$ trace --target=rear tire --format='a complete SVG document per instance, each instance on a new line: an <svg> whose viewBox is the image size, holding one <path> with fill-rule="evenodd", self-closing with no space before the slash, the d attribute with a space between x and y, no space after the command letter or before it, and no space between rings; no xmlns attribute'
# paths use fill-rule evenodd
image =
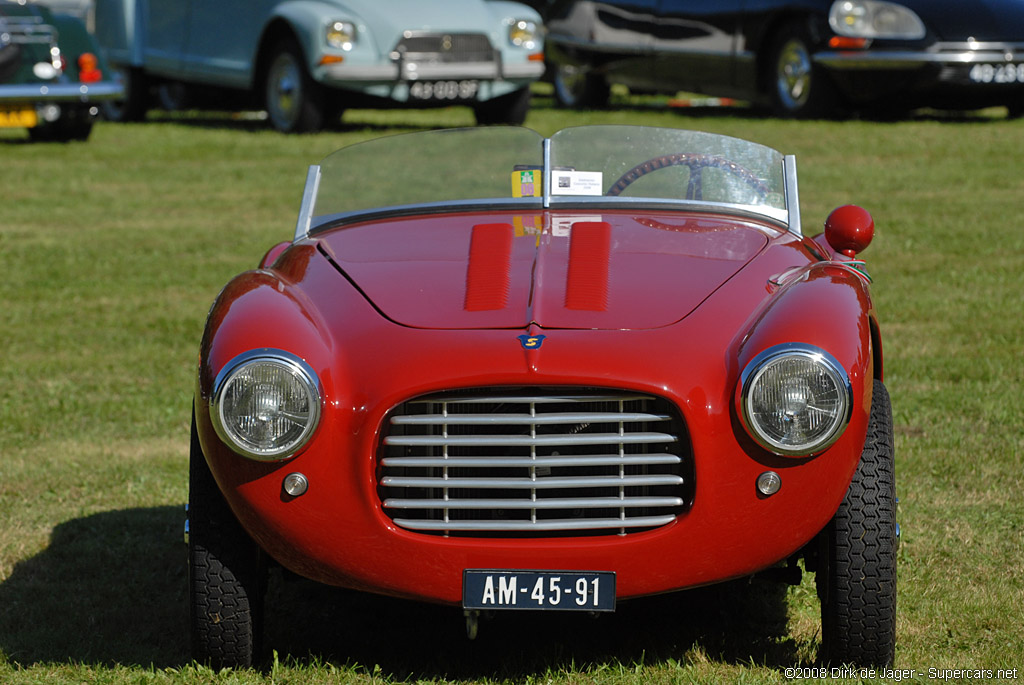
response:
<svg viewBox="0 0 1024 685"><path fill-rule="evenodd" d="M555 100L558 105L565 108L599 108L607 106L610 96L610 87L604 78L591 73L584 68L571 65L558 65L554 71L553 81Z"/></svg>
<svg viewBox="0 0 1024 685"><path fill-rule="evenodd" d="M896 560L898 543L894 467L894 450L891 406L888 394L882 383L876 380L874 384L870 422L861 458L846 496L831 522L821 534L816 579L822 614L822 661L833 665L888 666L893 663L895 652Z"/></svg>
<svg viewBox="0 0 1024 685"><path fill-rule="evenodd" d="M104 102L102 109L105 120L116 122L136 122L144 120L151 103L148 81L142 69L129 67L114 68L115 77L122 82L124 89L124 97L118 100Z"/></svg>
<svg viewBox="0 0 1024 685"><path fill-rule="evenodd" d="M261 650L263 596L267 574L264 554L238 523L223 497L211 473L199 442L193 416L190 448L188 573L191 643L193 660L216 668L243 668L253 666Z"/></svg>

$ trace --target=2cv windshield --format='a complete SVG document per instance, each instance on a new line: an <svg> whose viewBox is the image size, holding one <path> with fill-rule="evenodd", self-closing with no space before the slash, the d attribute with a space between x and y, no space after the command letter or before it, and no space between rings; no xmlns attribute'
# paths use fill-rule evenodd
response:
<svg viewBox="0 0 1024 685"><path fill-rule="evenodd" d="M796 211L795 168L777 150L728 136L683 130L627 126L588 126L562 130L547 140L532 130L515 127L490 127L420 132L375 139L339 150L311 169L296 236L375 216L440 211L555 208L574 206L688 208L760 216L799 233Z"/></svg>

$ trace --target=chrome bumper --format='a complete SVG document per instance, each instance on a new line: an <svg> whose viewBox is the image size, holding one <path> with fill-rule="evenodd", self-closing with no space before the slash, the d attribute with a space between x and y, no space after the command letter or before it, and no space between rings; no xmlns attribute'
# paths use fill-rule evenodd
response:
<svg viewBox="0 0 1024 685"><path fill-rule="evenodd" d="M118 99L124 95L123 85L113 82L101 82L92 84L75 83L59 84L29 84L7 85L0 86L0 102L21 102L30 103L43 101L66 102L78 102L85 103Z"/></svg>
<svg viewBox="0 0 1024 685"><path fill-rule="evenodd" d="M930 65L947 66L982 64L1011 64L1024 62L1024 43L971 42L938 43L926 50L917 51L892 49L838 50L829 50L816 53L813 58L815 62L832 69L843 70L872 69L886 69L890 70L915 69Z"/></svg>

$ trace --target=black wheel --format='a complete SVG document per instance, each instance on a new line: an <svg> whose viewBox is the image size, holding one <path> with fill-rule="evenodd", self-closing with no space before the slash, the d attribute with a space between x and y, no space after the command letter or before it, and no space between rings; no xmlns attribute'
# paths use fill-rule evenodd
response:
<svg viewBox="0 0 1024 685"><path fill-rule="evenodd" d="M305 65L304 57L300 47L294 39L286 39L277 44L271 54L265 80L265 105L271 124L279 131L289 133L316 132L323 128L325 120L325 96L322 87L312 79Z"/></svg>
<svg viewBox="0 0 1024 685"><path fill-rule="evenodd" d="M263 553L238 523L220 492L203 455L193 417L190 456L188 525L188 574L191 644L193 658L198 662L208 664L217 669L226 667L241 668L252 666L261 649L263 596L266 576L266 565Z"/></svg>
<svg viewBox="0 0 1024 685"><path fill-rule="evenodd" d="M531 104L531 92L529 87L524 87L514 92L485 101L477 103L474 108L475 117L478 125L520 125L524 123Z"/></svg>
<svg viewBox="0 0 1024 685"><path fill-rule="evenodd" d="M124 95L122 99L104 102L102 110L105 119L116 122L135 122L143 120L151 104L149 84L144 72L140 69L127 67L123 68L113 68L115 79L121 81L124 87Z"/></svg>
<svg viewBox="0 0 1024 685"><path fill-rule="evenodd" d="M811 42L807 30L797 23L784 26L772 44L766 69L765 79L768 86L773 111L776 115L802 118L829 117L838 113L838 97L828 77L811 59Z"/></svg>
<svg viewBox="0 0 1024 685"><path fill-rule="evenodd" d="M572 65L563 64L555 67L553 79L555 100L559 106L569 108L599 108L607 105L610 97L610 88L605 79L583 68Z"/></svg>
<svg viewBox="0 0 1024 685"><path fill-rule="evenodd" d="M864 666L887 666L893 663L895 650L896 570L897 536L892 417L889 395L882 383L876 380L874 384L870 423L861 459L846 496L833 519L821 534L816 579L822 610L822 659L824 663Z"/></svg>
<svg viewBox="0 0 1024 685"><path fill-rule="evenodd" d="M94 116L87 107L65 107L59 119L53 122L49 122L33 128L29 129L30 139L35 142L57 142L66 143L72 141L86 141L90 135L93 127Z"/></svg>

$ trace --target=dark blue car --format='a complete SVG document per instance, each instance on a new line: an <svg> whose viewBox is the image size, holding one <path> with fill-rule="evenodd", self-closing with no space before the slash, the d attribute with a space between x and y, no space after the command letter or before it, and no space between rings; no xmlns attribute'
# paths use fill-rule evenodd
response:
<svg viewBox="0 0 1024 685"><path fill-rule="evenodd" d="M595 106L606 102L610 84L623 84L638 92L691 92L742 99L770 107L781 116L827 116L853 110L893 113L920 107L959 110L1006 106L1013 117L1024 113L1024 3L1014 0L779 0L555 0L547 10L547 51L560 104L567 106Z"/></svg>

